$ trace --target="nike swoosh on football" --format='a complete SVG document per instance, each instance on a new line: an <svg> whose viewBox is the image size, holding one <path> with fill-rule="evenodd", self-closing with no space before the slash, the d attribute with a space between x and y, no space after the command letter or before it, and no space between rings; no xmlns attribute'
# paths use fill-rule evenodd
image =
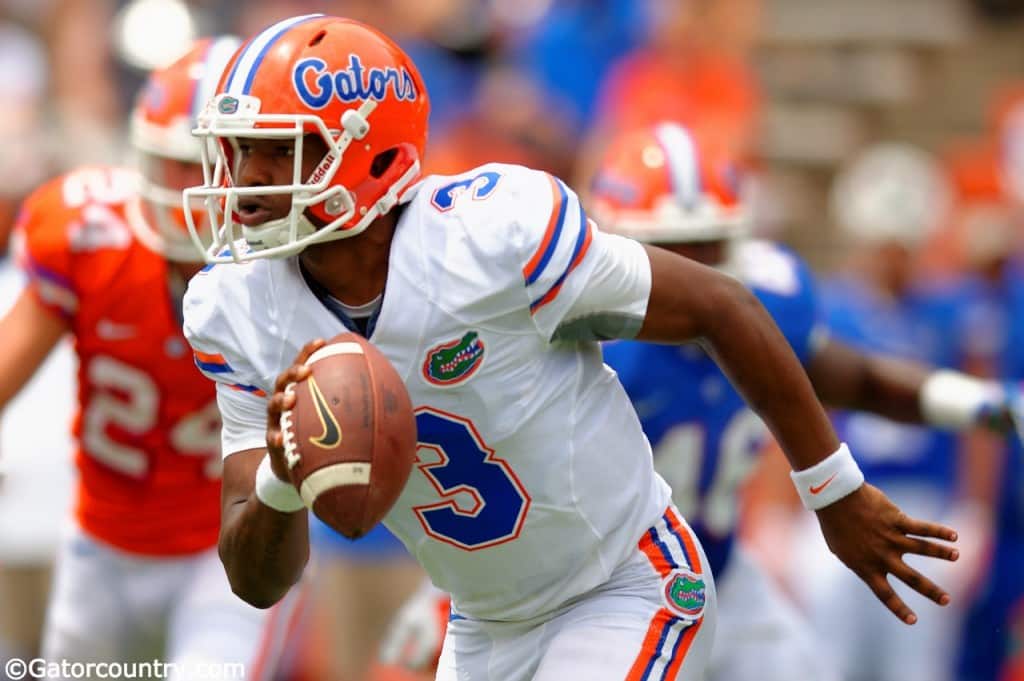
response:
<svg viewBox="0 0 1024 681"><path fill-rule="evenodd" d="M101 319L96 326L96 333L101 339L108 340L115 340L133 338L136 334L136 327L129 325L116 323L106 319Z"/></svg>
<svg viewBox="0 0 1024 681"><path fill-rule="evenodd" d="M836 473L831 476L819 486L810 486L809 490L812 495L816 495L823 491L833 480L837 477L838 473Z"/></svg>
<svg viewBox="0 0 1024 681"><path fill-rule="evenodd" d="M311 443L322 448L330 449L339 445L342 440L342 431L335 417L314 378L310 375L308 382L311 394L324 431L319 437L309 437Z"/></svg>

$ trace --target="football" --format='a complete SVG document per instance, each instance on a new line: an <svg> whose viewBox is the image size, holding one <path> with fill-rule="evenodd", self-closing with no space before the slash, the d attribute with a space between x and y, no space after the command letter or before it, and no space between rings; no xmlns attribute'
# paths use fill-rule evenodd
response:
<svg viewBox="0 0 1024 681"><path fill-rule="evenodd" d="M352 333L344 333L334 338L306 360L312 374L306 379L288 387L297 396L293 409L282 413L281 422L290 477L306 504L321 520L346 537L354 539L364 535L385 516L399 496L410 474L415 459L416 426L409 396L399 375L384 355L362 337Z"/></svg>

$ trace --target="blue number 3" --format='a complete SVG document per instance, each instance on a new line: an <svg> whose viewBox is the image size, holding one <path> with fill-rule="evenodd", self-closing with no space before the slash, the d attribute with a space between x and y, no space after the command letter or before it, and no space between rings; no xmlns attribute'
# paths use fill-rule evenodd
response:
<svg viewBox="0 0 1024 681"><path fill-rule="evenodd" d="M519 536L531 502L530 498L505 460L494 457L494 451L485 445L470 420L426 407L416 409L419 449L429 449L439 455L439 461L420 465L420 470L427 476L442 498L440 502L412 508L429 536L468 551L492 547L515 539Z"/></svg>
<svg viewBox="0 0 1024 681"><path fill-rule="evenodd" d="M432 205L440 211L445 212L453 208L457 198L464 192L470 192L474 200L483 200L490 196L494 191L501 177L500 173L493 171L485 171L475 176L451 183L436 189L431 199Z"/></svg>

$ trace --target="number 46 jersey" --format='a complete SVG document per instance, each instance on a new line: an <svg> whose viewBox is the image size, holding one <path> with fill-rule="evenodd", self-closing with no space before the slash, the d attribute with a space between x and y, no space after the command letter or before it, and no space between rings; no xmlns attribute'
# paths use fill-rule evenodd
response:
<svg viewBox="0 0 1024 681"><path fill-rule="evenodd" d="M654 473L650 449L624 391L604 363L594 335L616 335L640 328L650 289L650 266L644 249L634 242L598 232L585 215L575 195L554 177L517 166L491 164L457 177L429 177L407 194L392 242L383 302L366 333L402 375L416 412L419 462L385 523L420 561L438 587L452 593L454 607L461 615L490 620L521 620L541 615L603 583L637 546L642 534L660 518L670 501L666 484ZM224 424L224 454L265 447L266 396L305 343L317 337L328 339L353 326L326 292L304 274L298 258L214 266L191 280L185 299L185 330L203 369L216 381Z"/></svg>
<svg viewBox="0 0 1024 681"><path fill-rule="evenodd" d="M79 474L75 505L76 520L89 535L121 550L148 556L172 556L197 552L215 546L219 527L219 422L214 390L196 368L180 327L179 302L172 300L164 258L139 243L129 223L141 219L134 174L126 169L86 168L52 180L27 199L16 226L20 264L28 276L30 290L47 309L65 320L74 337L78 360L78 411L74 423Z"/></svg>

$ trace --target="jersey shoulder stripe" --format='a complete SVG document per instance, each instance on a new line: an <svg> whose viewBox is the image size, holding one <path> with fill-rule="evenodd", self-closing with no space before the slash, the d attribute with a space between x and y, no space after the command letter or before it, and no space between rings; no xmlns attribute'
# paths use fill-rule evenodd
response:
<svg viewBox="0 0 1024 681"><path fill-rule="evenodd" d="M554 300L568 276L581 263L589 248L592 240L593 223L586 219L581 205L580 212L580 222L586 226L579 233L575 245L571 262L552 287L540 298L531 302L530 306L531 314L535 313L540 308Z"/></svg>
<svg viewBox="0 0 1024 681"><path fill-rule="evenodd" d="M551 187L553 204L551 214L541 242L533 255L523 268L523 275L528 286L535 283L551 259L563 230L568 208L569 198L565 187L561 182L550 175L546 175Z"/></svg>
<svg viewBox="0 0 1024 681"><path fill-rule="evenodd" d="M592 243L594 227L588 218L577 196L558 179L544 173L551 191L552 201L550 214L544 231L530 258L522 269L523 278L530 300L529 308L532 315L556 298L567 278L583 261Z"/></svg>

